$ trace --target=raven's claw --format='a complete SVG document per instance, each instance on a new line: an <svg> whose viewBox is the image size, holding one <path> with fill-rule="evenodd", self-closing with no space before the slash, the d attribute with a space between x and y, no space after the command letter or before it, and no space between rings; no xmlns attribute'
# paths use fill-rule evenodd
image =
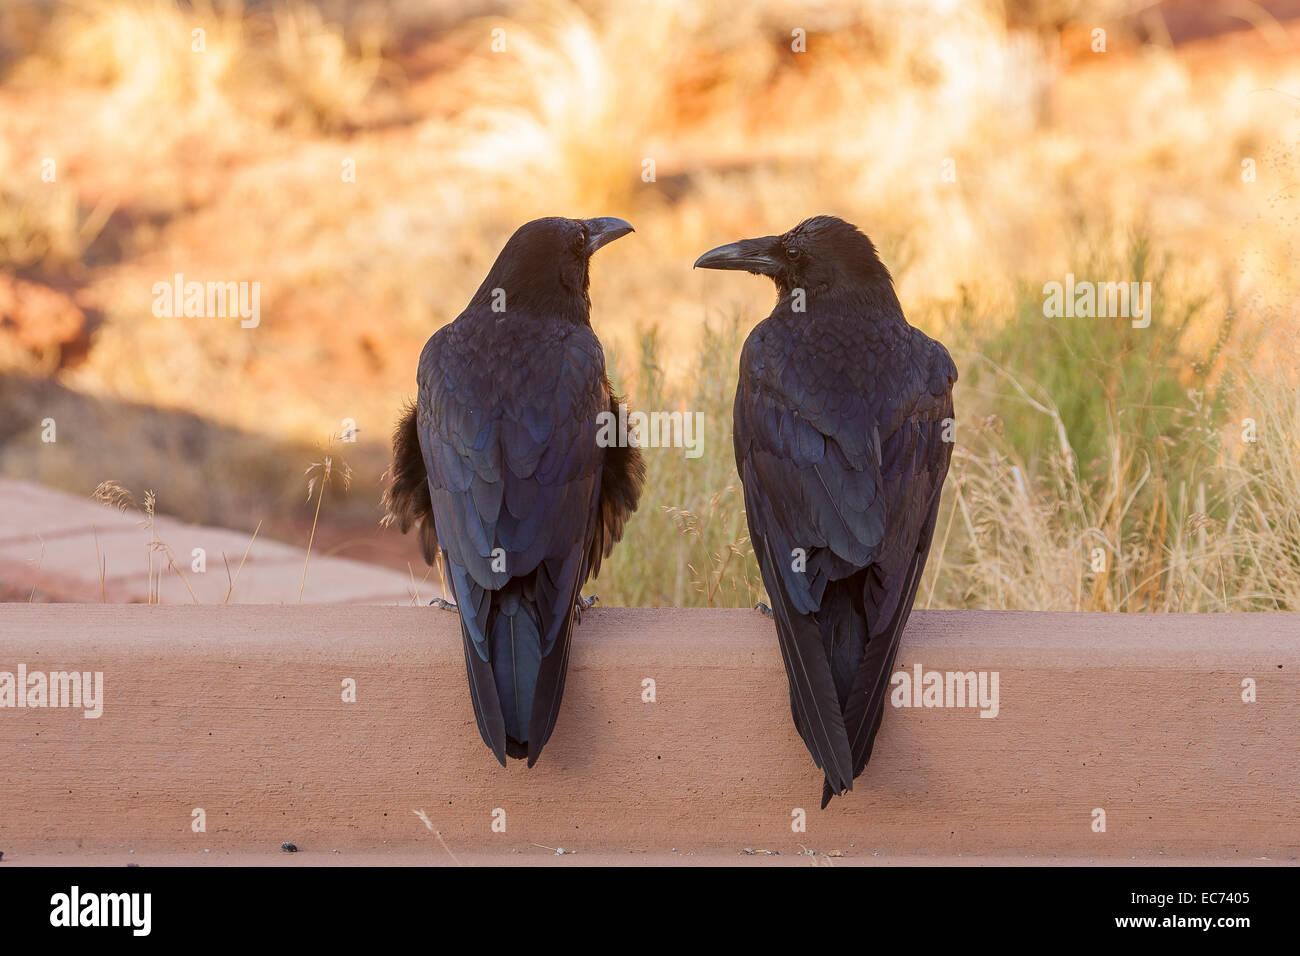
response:
<svg viewBox="0 0 1300 956"><path fill-rule="evenodd" d="M588 598L582 598L580 594L578 598L575 602L575 619L576 623L580 624L582 619L583 613L598 603L599 599L597 595L593 594Z"/></svg>

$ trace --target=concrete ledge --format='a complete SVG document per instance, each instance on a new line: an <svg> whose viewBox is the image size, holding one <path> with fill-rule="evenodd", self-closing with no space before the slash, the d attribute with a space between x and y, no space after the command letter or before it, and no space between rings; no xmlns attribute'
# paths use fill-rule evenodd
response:
<svg viewBox="0 0 1300 956"><path fill-rule="evenodd" d="M103 715L89 720L78 709L0 709L0 849L8 862L138 852L143 856L262 853L290 840L321 862L390 852L431 862L566 847L582 854L739 854L745 848L798 852L801 846L854 856L1128 859L1293 862L1300 853L1300 615L1156 616L918 611L905 637L897 670L998 672L999 710L991 720L972 708L889 708L872 763L852 794L819 811L820 778L791 724L785 679L770 623L753 612L598 608L588 615L576 636L564 704L554 736L537 767L499 767L479 739L471 712L455 617L433 609L374 607L0 605L0 672L102 671ZM791 831L794 808L807 810L807 832ZM191 832L193 809L206 811L206 833ZM342 702L341 681L356 680L357 701ZM1256 681L1257 702L1242 702L1245 678ZM1093 832L1093 809L1106 810L1106 832ZM645 678L655 680L656 703L642 702ZM506 832L491 829L496 809L505 810ZM424 810L442 842L414 815Z"/></svg>

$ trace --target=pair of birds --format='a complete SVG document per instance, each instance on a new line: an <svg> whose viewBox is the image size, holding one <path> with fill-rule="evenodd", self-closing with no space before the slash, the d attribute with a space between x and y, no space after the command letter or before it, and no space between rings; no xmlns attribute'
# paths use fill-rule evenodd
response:
<svg viewBox="0 0 1300 956"><path fill-rule="evenodd" d="M794 724L825 777L822 806L849 789L868 761L882 717L890 673L929 550L952 445L946 439L957 371L944 346L907 324L885 267L868 237L840 218L818 215L785 233L723 245L700 256L695 267L746 271L772 278L779 294L775 309L744 342L734 412L734 446L753 546L768 594L788 679ZM597 574L637 506L646 471L637 447L604 447L597 439L597 414L618 409L600 344L590 325L589 261L598 248L634 230L621 218L546 219L526 223L511 237L463 313L428 339L418 363L418 396L397 425L384 508L403 533L416 526L425 560L433 566L440 551L460 619L470 690L480 734L504 767L507 756L536 762L556 723L582 585Z"/></svg>

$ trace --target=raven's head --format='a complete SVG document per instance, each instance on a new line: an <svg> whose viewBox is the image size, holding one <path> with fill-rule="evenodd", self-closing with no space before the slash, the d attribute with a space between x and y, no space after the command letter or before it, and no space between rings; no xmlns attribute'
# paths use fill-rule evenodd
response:
<svg viewBox="0 0 1300 956"><path fill-rule="evenodd" d="M531 307L562 306L572 302L588 303L589 259L599 249L610 242L633 231L633 227L622 218L604 217L581 220L551 217L531 221L518 228L503 248L475 297L490 299L494 295L504 297L506 311L519 304Z"/></svg>
<svg viewBox="0 0 1300 956"><path fill-rule="evenodd" d="M773 278L782 298L798 288L810 292L858 285L891 284L889 273L878 257L874 244L852 224L833 216L823 215L807 219L784 234L742 240L715 248L705 253L696 260L694 267L745 271Z"/></svg>

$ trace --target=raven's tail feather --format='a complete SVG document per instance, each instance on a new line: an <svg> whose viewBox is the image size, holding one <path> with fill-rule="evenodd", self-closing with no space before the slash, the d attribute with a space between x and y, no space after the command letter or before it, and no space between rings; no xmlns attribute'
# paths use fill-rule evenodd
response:
<svg viewBox="0 0 1300 956"><path fill-rule="evenodd" d="M506 757L510 751L494 683L492 669L490 663L481 659L473 644L473 639L465 622L462 609L462 636L472 704L481 738L492 751L502 766L506 766Z"/></svg>
<svg viewBox="0 0 1300 956"><path fill-rule="evenodd" d="M527 756L528 727L541 661L541 623L536 605L523 594L522 582L513 579L507 587L493 596L494 607L489 620L489 639L493 675L506 731L506 750L509 757L520 758Z"/></svg>
<svg viewBox="0 0 1300 956"><path fill-rule="evenodd" d="M829 664L824 652L820 628L814 616L790 610L788 597L782 589L779 576L764 573L764 580L767 585L791 693L792 715L796 728L807 745L816 765L845 790L852 789L851 754L848 737ZM751 528L751 536L768 561L759 563L762 570L777 567L769 540L753 533Z"/></svg>
<svg viewBox="0 0 1300 956"><path fill-rule="evenodd" d="M562 631L557 640L557 645L542 661L537 680L534 709L530 720L527 753L529 769L535 764L544 746L548 742L556 722L564 688L574 620L575 616L571 606Z"/></svg>
<svg viewBox="0 0 1300 956"><path fill-rule="evenodd" d="M563 618L556 627L551 602L546 599L547 588L535 574L513 579L504 588L489 593L484 631L487 636L489 663L484 661L466 644L473 701L483 739L505 765L504 757L527 759L529 768L534 765L554 729L563 692L574 619L572 598L564 605ZM552 646L546 647L547 632L557 632ZM497 734L485 732L484 722Z"/></svg>
<svg viewBox="0 0 1300 956"><path fill-rule="evenodd" d="M852 576L828 582L819 608L814 617L817 623L841 710L846 716L846 735L851 731L847 717L854 687L865 656L869 624L860 591L867 572L861 571ZM829 773L824 782L821 806L823 810L835 795L845 791L836 789ZM852 790L852 782L862 768L855 765L847 790Z"/></svg>
<svg viewBox="0 0 1300 956"><path fill-rule="evenodd" d="M906 570L899 601L887 627L871 638L867 645L865 657L852 693L849 708L844 714L853 753L853 772L855 778L863 772L871 757L875 740L882 722L885 701L902 634L909 618L923 571L934 528L939 498L936 490L925 525L921 529L917 548Z"/></svg>

